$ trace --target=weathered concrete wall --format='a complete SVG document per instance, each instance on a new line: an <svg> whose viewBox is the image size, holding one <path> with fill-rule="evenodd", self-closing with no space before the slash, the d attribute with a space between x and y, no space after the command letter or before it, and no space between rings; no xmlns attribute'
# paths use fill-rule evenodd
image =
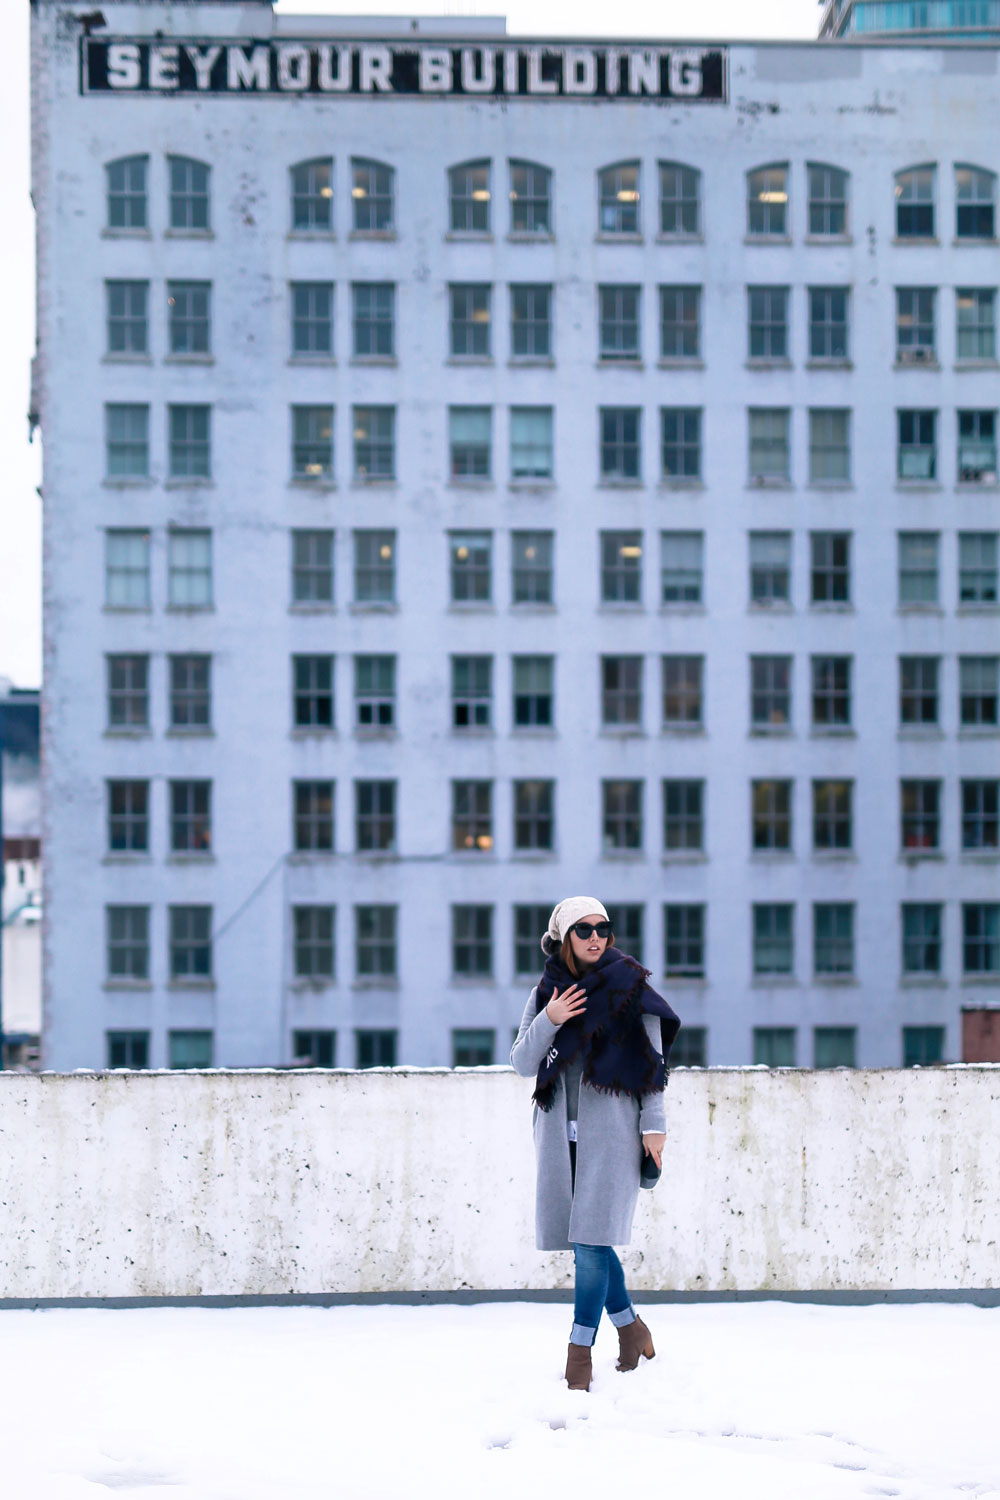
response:
<svg viewBox="0 0 1000 1500"><path fill-rule="evenodd" d="M0 1075L0 1297L210 1295L559 1287L569 1282L569 1255L541 1255L533 1249L533 1179L528 1086L507 1070L409 1072ZM681 1071L670 1081L667 1174L653 1194L643 1194L626 1266L637 1289L968 1289L1000 1286L1000 1069L985 1067L911 1072Z"/></svg>

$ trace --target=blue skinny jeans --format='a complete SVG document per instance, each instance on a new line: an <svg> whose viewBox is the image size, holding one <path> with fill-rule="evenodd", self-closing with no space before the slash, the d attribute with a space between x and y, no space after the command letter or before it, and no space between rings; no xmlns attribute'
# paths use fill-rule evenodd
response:
<svg viewBox="0 0 1000 1500"><path fill-rule="evenodd" d="M632 1322L636 1318L626 1286L623 1269L614 1249L610 1246L574 1244L575 1276L574 1320L570 1342L590 1347L594 1342L602 1311L606 1310L613 1325L620 1327Z"/></svg>

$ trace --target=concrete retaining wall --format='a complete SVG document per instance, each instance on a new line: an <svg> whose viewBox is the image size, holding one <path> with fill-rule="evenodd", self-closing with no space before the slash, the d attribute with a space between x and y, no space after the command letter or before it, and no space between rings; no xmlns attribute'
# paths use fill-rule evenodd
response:
<svg viewBox="0 0 1000 1500"><path fill-rule="evenodd" d="M366 1072L0 1075L0 1297L89 1297L540 1289L569 1284L570 1256L538 1254L533 1247L533 1166L528 1085L505 1069L448 1072L404 1070ZM979 1067L905 1072L679 1071L668 1088L669 1131L665 1177L652 1194L643 1193L626 1264L637 1290L865 1290L990 1288L1000 1286L1000 1068Z"/></svg>

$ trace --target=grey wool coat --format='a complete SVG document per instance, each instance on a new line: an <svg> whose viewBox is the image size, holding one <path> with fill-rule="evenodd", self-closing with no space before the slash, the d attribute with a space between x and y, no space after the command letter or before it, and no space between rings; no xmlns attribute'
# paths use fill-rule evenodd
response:
<svg viewBox="0 0 1000 1500"><path fill-rule="evenodd" d="M559 1077L551 1110L533 1112L533 1130L536 1158L536 1245L539 1250L569 1249L572 1243L599 1245L628 1245L638 1195L643 1133L666 1131L663 1090L643 1095L641 1102L630 1096L601 1093L580 1080L575 1190L571 1174L564 1076ZM532 989L511 1054L511 1064L519 1076L533 1079L559 1028L548 1017L544 1008L536 1015L536 991ZM660 1023L656 1016L642 1017L655 1052L661 1052Z"/></svg>

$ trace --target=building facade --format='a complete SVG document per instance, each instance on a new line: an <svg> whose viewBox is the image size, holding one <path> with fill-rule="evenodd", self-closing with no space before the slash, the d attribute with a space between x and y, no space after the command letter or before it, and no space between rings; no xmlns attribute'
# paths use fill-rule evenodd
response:
<svg viewBox="0 0 1000 1500"><path fill-rule="evenodd" d="M892 1065L960 1057L962 1007L1000 999L996 288L997 50L818 43L689 46L515 42L493 22L402 22L375 35L350 18L282 18L265 5L110 3L96 20L44 0L34 5L34 196L38 215L39 341L34 398L45 442L45 1065L54 1067L502 1062L541 958L538 941L551 905L570 891L594 891L683 1018L682 1062Z"/></svg>
<svg viewBox="0 0 1000 1500"><path fill-rule="evenodd" d="M820 37L833 39L856 37L862 39L893 37L920 41L953 40L972 42L1000 38L1000 0L826 0L820 27Z"/></svg>
<svg viewBox="0 0 1000 1500"><path fill-rule="evenodd" d="M42 916L40 771L39 764L39 691L15 687L7 678L0 678L0 919L0 1066L22 1068L38 1066L41 1028L41 920Z"/></svg>

